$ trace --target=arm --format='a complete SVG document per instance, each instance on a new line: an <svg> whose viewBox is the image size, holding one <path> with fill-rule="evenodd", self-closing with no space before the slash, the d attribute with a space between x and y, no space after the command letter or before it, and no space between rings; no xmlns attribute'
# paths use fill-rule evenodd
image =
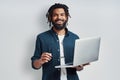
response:
<svg viewBox="0 0 120 80"><path fill-rule="evenodd" d="M42 47L41 44L45 42L41 40L39 36L37 36L35 48L34 56L31 58L32 62L32 67L35 69L39 69L44 63L48 62L51 58L51 54L50 54L46 52L42 53L42 50L40 49L45 48L47 47Z"/></svg>

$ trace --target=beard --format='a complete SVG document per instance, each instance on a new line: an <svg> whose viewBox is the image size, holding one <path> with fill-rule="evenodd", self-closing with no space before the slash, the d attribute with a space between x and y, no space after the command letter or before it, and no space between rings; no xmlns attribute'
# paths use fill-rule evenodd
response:
<svg viewBox="0 0 120 80"><path fill-rule="evenodd" d="M66 28L67 19L66 21L62 20L60 21L64 21L64 23L62 24L57 24L57 21L59 21L59 20L55 20L55 22L52 21L52 23L56 30L61 30L65 28Z"/></svg>

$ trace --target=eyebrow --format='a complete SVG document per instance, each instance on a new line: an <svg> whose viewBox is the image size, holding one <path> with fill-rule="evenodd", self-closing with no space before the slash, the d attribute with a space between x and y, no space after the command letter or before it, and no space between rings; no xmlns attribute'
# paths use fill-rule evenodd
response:
<svg viewBox="0 0 120 80"><path fill-rule="evenodd" d="M65 13L60 13L62 16L64 14L65 16ZM53 13L53 15L57 15L57 13Z"/></svg>

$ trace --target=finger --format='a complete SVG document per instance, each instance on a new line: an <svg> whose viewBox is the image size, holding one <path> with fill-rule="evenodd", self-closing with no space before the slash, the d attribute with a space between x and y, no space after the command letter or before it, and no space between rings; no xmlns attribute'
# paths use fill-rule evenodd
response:
<svg viewBox="0 0 120 80"><path fill-rule="evenodd" d="M42 62L45 63L50 61L50 59L46 58L42 58Z"/></svg>
<svg viewBox="0 0 120 80"><path fill-rule="evenodd" d="M77 67L83 69L83 65L80 65Z"/></svg>
<svg viewBox="0 0 120 80"><path fill-rule="evenodd" d="M44 56L45 55L51 57L52 57L52 54L50 53L44 52L46 53L41 54Z"/></svg>
<svg viewBox="0 0 120 80"><path fill-rule="evenodd" d="M40 57L45 57L50 58L52 57L47 54L42 54L43 55Z"/></svg>
<svg viewBox="0 0 120 80"><path fill-rule="evenodd" d="M48 56L42 56L42 59L45 59L50 61L52 58Z"/></svg>
<svg viewBox="0 0 120 80"><path fill-rule="evenodd" d="M51 60L52 58L46 54L43 54L41 57L42 61L47 62Z"/></svg>
<svg viewBox="0 0 120 80"><path fill-rule="evenodd" d="M90 65L90 63L85 63L87 64L83 64L83 66Z"/></svg>
<svg viewBox="0 0 120 80"><path fill-rule="evenodd" d="M48 56L42 56L42 58L41 56L42 60L46 60L50 61L52 58Z"/></svg>
<svg viewBox="0 0 120 80"><path fill-rule="evenodd" d="M43 59L44 62L49 62L49 60L47 59Z"/></svg>
<svg viewBox="0 0 120 80"><path fill-rule="evenodd" d="M46 53L51 57L52 57L52 53Z"/></svg>
<svg viewBox="0 0 120 80"><path fill-rule="evenodd" d="M83 70L83 66L81 65L80 65L76 67L77 72L78 71Z"/></svg>

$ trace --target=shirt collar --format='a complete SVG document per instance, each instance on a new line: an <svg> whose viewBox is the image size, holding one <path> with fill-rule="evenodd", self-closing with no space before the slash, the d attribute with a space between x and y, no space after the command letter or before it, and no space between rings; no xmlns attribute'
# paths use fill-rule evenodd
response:
<svg viewBox="0 0 120 80"><path fill-rule="evenodd" d="M69 32L67 28L65 28L66 32L65 36L69 36ZM57 35L57 34L53 29L52 27L50 31Z"/></svg>

